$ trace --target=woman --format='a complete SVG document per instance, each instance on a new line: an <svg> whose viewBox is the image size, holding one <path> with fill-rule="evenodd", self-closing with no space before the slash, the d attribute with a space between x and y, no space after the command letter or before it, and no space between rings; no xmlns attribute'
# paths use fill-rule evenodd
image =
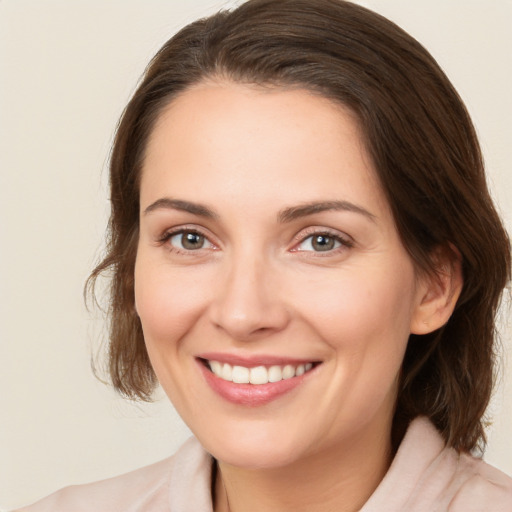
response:
<svg viewBox="0 0 512 512"><path fill-rule="evenodd" d="M482 419L492 388L494 324L501 293L510 276L510 244L488 194L480 152L472 124L456 92L429 54L395 25L364 8L337 0L252 0L235 9L189 25L167 43L154 58L119 124L111 161L111 231L107 257L92 273L91 284L105 270L113 273L111 295L110 371L114 387L124 395L148 400L158 380L196 437L172 458L122 477L58 492L27 510L170 510L174 511L329 510L398 510L512 511L512 481L469 453L485 443Z"/></svg>

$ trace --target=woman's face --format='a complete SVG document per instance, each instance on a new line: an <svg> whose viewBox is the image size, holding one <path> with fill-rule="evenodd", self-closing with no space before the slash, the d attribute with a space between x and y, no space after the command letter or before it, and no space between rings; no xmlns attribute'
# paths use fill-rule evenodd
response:
<svg viewBox="0 0 512 512"><path fill-rule="evenodd" d="M148 144L141 182L140 236L135 271L135 298L151 362L162 386L189 427L213 456L227 463L248 468L281 466L322 452L347 447L365 433L388 434L396 398L398 375L406 346L424 291L411 260L400 241L391 213L362 142L356 119L348 110L305 91L266 89L220 82L194 86L172 102L161 115Z"/></svg>

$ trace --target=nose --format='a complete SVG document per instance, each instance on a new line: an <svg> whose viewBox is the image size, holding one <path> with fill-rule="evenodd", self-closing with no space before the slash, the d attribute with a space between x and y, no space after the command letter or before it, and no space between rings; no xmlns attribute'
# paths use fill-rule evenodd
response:
<svg viewBox="0 0 512 512"><path fill-rule="evenodd" d="M286 304L282 297L282 291L278 282L276 269L272 269L271 265L261 259L246 256L236 260L226 261L215 296L210 307L210 318L217 329L221 329L233 339L239 341L248 341L278 332L284 329L289 321L289 312Z"/></svg>

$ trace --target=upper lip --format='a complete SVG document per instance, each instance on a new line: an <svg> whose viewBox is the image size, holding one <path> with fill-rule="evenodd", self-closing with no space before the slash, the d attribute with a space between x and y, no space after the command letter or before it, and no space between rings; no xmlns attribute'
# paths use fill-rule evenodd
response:
<svg viewBox="0 0 512 512"><path fill-rule="evenodd" d="M319 362L317 359L308 359L287 357L266 354L242 355L214 352L207 353L202 353L197 356L198 358L211 361L217 361L223 363L227 363L233 366L241 366L249 368L259 366L267 366L278 365L282 366L287 365L296 365Z"/></svg>

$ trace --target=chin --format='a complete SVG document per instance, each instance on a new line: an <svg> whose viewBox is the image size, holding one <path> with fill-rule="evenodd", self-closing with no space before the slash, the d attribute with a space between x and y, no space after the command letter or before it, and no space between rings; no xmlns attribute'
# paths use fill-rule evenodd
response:
<svg viewBox="0 0 512 512"><path fill-rule="evenodd" d="M245 443L234 446L217 446L212 455L218 460L226 464L236 467L248 470L267 469L275 469L287 466L291 464L297 460L299 454L297 449L290 449L281 447L276 444L261 446L256 443Z"/></svg>
<svg viewBox="0 0 512 512"><path fill-rule="evenodd" d="M218 460L229 465L250 470L255 469L267 469L285 467L295 462L306 455L308 442L300 437L290 435L289 429L273 428L263 428L262 424L251 425L246 429L241 421L235 428L221 428L214 434L211 429L207 432L195 432L203 447Z"/></svg>

